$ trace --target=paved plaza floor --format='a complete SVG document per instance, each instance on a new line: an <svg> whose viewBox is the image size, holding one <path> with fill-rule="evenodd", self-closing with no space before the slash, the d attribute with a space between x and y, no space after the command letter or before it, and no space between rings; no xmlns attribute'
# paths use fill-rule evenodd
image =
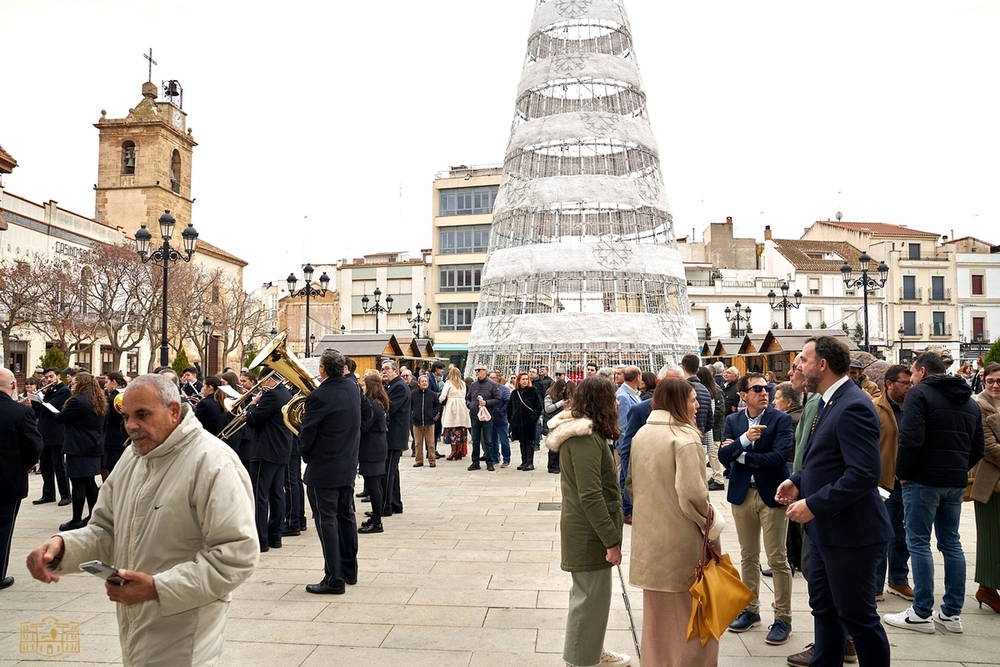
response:
<svg viewBox="0 0 1000 667"><path fill-rule="evenodd" d="M262 555L257 571L233 595L224 654L219 664L227 667L356 665L366 667L560 667L570 577L559 568L559 512L545 509L543 504L560 502L559 475L546 474L544 463L534 472L498 468L495 473L465 470L468 462L440 462L436 468L411 468L413 458L401 460L404 513L385 519L385 534L359 536L360 579L341 596L316 596L305 593L304 586L321 580L323 563L314 527ZM24 564L25 554L70 518L70 508L29 503L40 495L41 477L31 476L31 493L22 506L14 537L10 572L17 583L0 593L0 667L44 663L51 665L121 664L114 605L106 599L101 580L83 573L65 577L57 584L45 585L30 579ZM888 627L894 666L1000 665L1000 616L974 601L975 522L971 503L965 503L961 528L969 566L963 635L915 633ZM772 615L763 612L763 625L740 635L725 633L720 646L720 663L723 667L778 665L813 640L805 580L794 576L793 635L786 646L768 646L763 640ZM636 656L617 573L606 646ZM738 548L724 492L712 492L713 502L723 508L728 522L722 546L738 561ZM637 628L641 632L642 590L627 588ZM880 613L902 611L909 603L889 595L879 606ZM53 640L44 645L63 654L43 658L34 643L38 632ZM628 580L630 526L625 528L623 572ZM770 579L763 578L762 609L771 610ZM938 561L936 587L939 603L944 577ZM74 623L80 640L74 645Z"/></svg>

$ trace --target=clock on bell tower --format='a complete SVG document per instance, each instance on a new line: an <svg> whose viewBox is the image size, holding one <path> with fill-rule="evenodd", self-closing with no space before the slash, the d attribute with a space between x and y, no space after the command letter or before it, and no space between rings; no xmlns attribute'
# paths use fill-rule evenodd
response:
<svg viewBox="0 0 1000 667"><path fill-rule="evenodd" d="M192 221L191 168L193 149L196 145L190 129L186 127L186 115L181 107L183 103L178 81L170 81L165 84L164 95L167 101L157 101L158 89L151 81L142 85L142 100L122 119L109 119L104 111L95 126L99 131L99 160L95 202L95 216L101 223L122 228L131 236L144 224L150 229L156 229L159 215L170 209L181 229Z"/></svg>

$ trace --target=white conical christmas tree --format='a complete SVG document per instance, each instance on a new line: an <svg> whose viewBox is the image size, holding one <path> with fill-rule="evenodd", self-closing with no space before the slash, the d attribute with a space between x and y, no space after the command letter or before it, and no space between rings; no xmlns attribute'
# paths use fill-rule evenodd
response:
<svg viewBox="0 0 1000 667"><path fill-rule="evenodd" d="M634 364L649 370L697 349L696 333L687 298L685 274L677 247L626 13L620 0L540 0L534 14L493 221L478 310L470 335L469 362L510 372L544 364L567 369L573 378L588 361L599 365Z"/></svg>

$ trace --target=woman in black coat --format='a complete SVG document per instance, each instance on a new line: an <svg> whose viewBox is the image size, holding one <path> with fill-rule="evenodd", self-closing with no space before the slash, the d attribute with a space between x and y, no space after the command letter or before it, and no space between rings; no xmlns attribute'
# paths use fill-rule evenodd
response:
<svg viewBox="0 0 1000 667"><path fill-rule="evenodd" d="M95 478L100 473L103 455L104 427L108 405L104 392L89 373L81 372L74 376L71 385L71 396L58 414L53 415L55 421L66 427L63 449L67 476L71 483L73 517L71 521L60 525L60 530L66 531L84 527L90 519L81 517L85 499L91 513L97 500L98 488Z"/></svg>
<svg viewBox="0 0 1000 667"><path fill-rule="evenodd" d="M540 397L537 390L533 388L530 376L525 372L521 372L516 376L509 403L510 439L519 442L522 461L517 470L534 470L533 460L536 430L536 426L543 409Z"/></svg>
<svg viewBox="0 0 1000 667"><path fill-rule="evenodd" d="M370 374L365 376L362 386L363 395L361 405L361 431L359 447L359 472L364 479L364 487L368 491L371 505L370 516L357 530L362 534L383 532L382 519L383 498L382 493L382 482L386 472L386 461L388 454L386 413L389 406L389 399L379 375Z"/></svg>
<svg viewBox="0 0 1000 667"><path fill-rule="evenodd" d="M226 395L220 388L222 384L221 378L217 376L205 377L201 392L201 399L194 408L194 414L202 424L203 428L213 436L217 436L226 425L226 412L224 406Z"/></svg>

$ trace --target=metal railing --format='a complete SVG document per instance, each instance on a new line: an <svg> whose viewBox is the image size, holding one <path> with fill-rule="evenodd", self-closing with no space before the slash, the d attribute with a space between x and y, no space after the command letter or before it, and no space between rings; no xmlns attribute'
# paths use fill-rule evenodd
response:
<svg viewBox="0 0 1000 667"><path fill-rule="evenodd" d="M922 301L922 287L917 287L912 289L900 288L900 301Z"/></svg>
<svg viewBox="0 0 1000 667"><path fill-rule="evenodd" d="M931 290L930 293L929 300L932 302L947 301L951 301L951 288L945 288L941 290Z"/></svg>

